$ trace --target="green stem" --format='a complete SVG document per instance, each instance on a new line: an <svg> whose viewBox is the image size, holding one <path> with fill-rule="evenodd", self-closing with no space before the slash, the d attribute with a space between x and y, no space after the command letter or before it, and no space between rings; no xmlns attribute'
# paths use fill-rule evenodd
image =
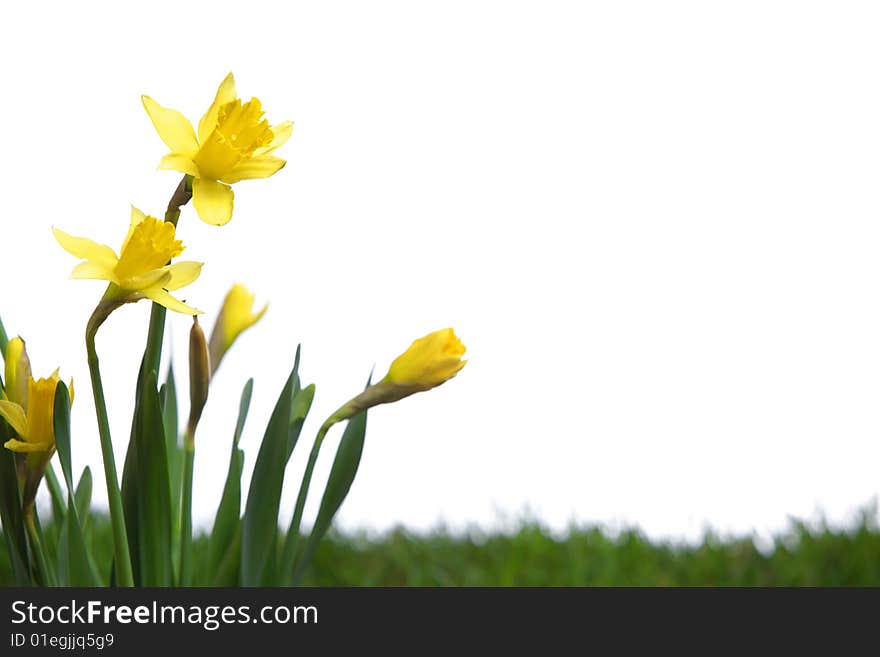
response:
<svg viewBox="0 0 880 657"><path fill-rule="evenodd" d="M179 585L188 587L192 585L192 515L191 511L192 503L193 472L194 466L194 442L192 433L188 431L186 436L185 445L184 481L183 486L183 496L181 508L181 541L180 580Z"/></svg>
<svg viewBox="0 0 880 657"><path fill-rule="evenodd" d="M147 341L144 356L145 372L154 371L158 372L161 356L166 315L165 307L153 302L150 317ZM180 216L180 208L192 198L192 177L186 174L181 180L170 200L165 213L165 221L171 223L176 227Z"/></svg>
<svg viewBox="0 0 880 657"><path fill-rule="evenodd" d="M99 326L110 312L102 309L103 301L98 307L89 322L86 334L87 355L101 444L113 537L117 580L120 586L129 587L134 585L128 540L116 467L102 382L99 367L99 361L95 346L95 336Z"/></svg>
<svg viewBox="0 0 880 657"><path fill-rule="evenodd" d="M281 578L287 578L291 577L300 535L300 527L309 487L314 469L322 443L328 431L338 421L331 417L321 427L316 436L303 477L295 508L287 534L282 555L281 570Z"/></svg>
<svg viewBox="0 0 880 657"><path fill-rule="evenodd" d="M35 523L34 508L32 506L25 510L24 518L31 547L32 553L34 554L38 571L45 586L55 586L56 584L53 573L49 567L38 531Z"/></svg>

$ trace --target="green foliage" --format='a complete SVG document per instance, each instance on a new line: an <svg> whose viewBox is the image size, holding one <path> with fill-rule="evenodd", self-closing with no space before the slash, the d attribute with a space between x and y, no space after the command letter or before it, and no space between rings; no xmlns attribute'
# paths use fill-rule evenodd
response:
<svg viewBox="0 0 880 657"><path fill-rule="evenodd" d="M135 584L141 586L169 586L173 583L171 551L171 506L164 424L155 371L142 370L137 385L138 394L128 452L125 463L122 487L122 495Z"/></svg>
<svg viewBox="0 0 880 657"><path fill-rule="evenodd" d="M266 430L255 464L242 523L241 584L245 586L261 586L274 581L277 562L276 546L278 530L277 521L288 451L292 398L299 361L298 349L296 363L279 397Z"/></svg>
<svg viewBox="0 0 880 657"><path fill-rule="evenodd" d="M535 522L523 522L515 532L486 535L476 531L458 535L441 529L423 535L399 529L379 536L330 532L320 545L301 583L308 586L845 586L880 586L880 531L876 523L876 507L867 507L856 524L844 529L796 521L760 549L750 537L719 538L709 533L697 544L653 542L634 529L614 533L595 527L574 527L558 537ZM102 513L88 517L87 545L97 564L109 564L113 551L109 519ZM14 585L15 581L7 551L0 550L0 586ZM195 564L205 563L210 541L206 534L194 540ZM207 567L196 571L196 585L211 585ZM105 582L108 572L100 574Z"/></svg>
<svg viewBox="0 0 880 657"><path fill-rule="evenodd" d="M367 412L363 411L354 416L348 423L341 439L312 530L302 556L298 559L292 583L297 583L312 559L317 548L329 529L334 517L348 493L356 475L358 469L366 435Z"/></svg>

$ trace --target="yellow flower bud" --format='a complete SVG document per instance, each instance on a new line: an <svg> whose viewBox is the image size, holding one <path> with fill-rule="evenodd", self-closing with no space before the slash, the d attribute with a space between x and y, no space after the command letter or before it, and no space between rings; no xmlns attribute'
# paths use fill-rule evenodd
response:
<svg viewBox="0 0 880 657"><path fill-rule="evenodd" d="M237 283L228 292L211 334L209 345L210 361L216 371L223 357L238 337L245 331L261 319L268 309L266 304L261 310L255 313L253 309L255 297L244 285Z"/></svg>
<svg viewBox="0 0 880 657"><path fill-rule="evenodd" d="M408 349L392 362L384 381L409 388L414 392L423 391L438 386L454 376L463 368L467 361L461 359L466 349L451 327L434 332L414 341Z"/></svg>
<svg viewBox="0 0 880 657"><path fill-rule="evenodd" d="M198 322L198 318L194 316L190 336L189 364L190 368L190 411L187 434L187 440L192 441L203 410L207 400L211 375L211 368L209 354L205 336Z"/></svg>
<svg viewBox="0 0 880 657"><path fill-rule="evenodd" d="M414 341L410 347L393 361L386 376L376 384L369 387L334 413L327 422L331 424L351 417L363 410L381 404L394 402L418 392L426 391L443 383L453 377L463 368L467 361L461 358L467 350L451 328L447 328L433 332Z"/></svg>
<svg viewBox="0 0 880 657"><path fill-rule="evenodd" d="M19 336L8 341L5 356L5 390L7 399L23 407L27 406L28 380L31 375L30 363L26 350L25 341Z"/></svg>

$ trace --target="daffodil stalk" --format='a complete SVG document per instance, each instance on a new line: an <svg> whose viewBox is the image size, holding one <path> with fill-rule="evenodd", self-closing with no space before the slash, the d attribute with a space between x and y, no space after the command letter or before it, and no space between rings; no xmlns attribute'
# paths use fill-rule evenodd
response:
<svg viewBox="0 0 880 657"><path fill-rule="evenodd" d="M175 226L147 215L132 206L129 230L118 256L109 246L98 244L87 238L74 237L56 228L55 237L64 249L84 261L74 268L71 277L76 278L107 280L109 285L88 322L86 332L86 346L102 451L113 535L118 583L123 586L133 586L133 576L122 503L95 340L98 329L114 310L124 304L146 298L178 312L194 315L200 312L169 294L193 281L200 275L202 263L185 261L169 265L169 261L184 250L183 244L176 238ZM159 331L159 348L161 348L161 331ZM164 326L164 311L161 318Z"/></svg>
<svg viewBox="0 0 880 657"><path fill-rule="evenodd" d="M56 582L55 575L46 556L39 530L36 525L34 506L28 508L23 510L24 517L23 517L31 549L35 559L37 569L44 582L44 586L55 586Z"/></svg>
<svg viewBox="0 0 880 657"><path fill-rule="evenodd" d="M144 356L145 371L158 371L161 357L166 315L166 308L159 303L153 303L150 317L147 340ZM188 203L192 196L192 176L184 175L174 192L168 204L165 215L165 221L176 227L180 216L181 208Z"/></svg>
<svg viewBox="0 0 880 657"><path fill-rule="evenodd" d="M211 375L211 367L206 339L195 315L190 335L190 412L185 436L184 451L185 455L182 504L181 509L181 552L179 585L184 586L192 586L192 497L195 439L196 430L207 400Z"/></svg>
<svg viewBox="0 0 880 657"><path fill-rule="evenodd" d="M113 536L115 565L118 584L124 587L134 586L130 554L111 436L104 392L100 372L99 361L95 345L96 332L107 315L102 316L100 303L88 324L86 335L87 356L98 425L109 505L112 532Z"/></svg>
<svg viewBox="0 0 880 657"><path fill-rule="evenodd" d="M465 365L467 361L461 358L465 352L465 348L452 329L448 328L433 332L414 341L410 347L393 361L385 377L342 406L323 423L316 436L303 477L282 555L282 573L290 572L296 557L301 521L312 476L323 441L332 426L376 405L397 401L415 393L425 391L440 385L456 375Z"/></svg>

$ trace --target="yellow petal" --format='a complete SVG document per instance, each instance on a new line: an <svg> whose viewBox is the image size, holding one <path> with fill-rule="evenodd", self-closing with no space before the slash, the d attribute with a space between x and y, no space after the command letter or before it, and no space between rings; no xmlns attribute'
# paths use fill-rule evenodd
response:
<svg viewBox="0 0 880 657"><path fill-rule="evenodd" d="M201 220L209 224L219 226L228 223L232 216L234 196L232 189L227 185L213 180L197 178L193 180L193 203Z"/></svg>
<svg viewBox="0 0 880 657"><path fill-rule="evenodd" d="M217 125L220 107L225 104L236 99L236 89L233 74L230 72L224 79L219 86L214 100L209 108L199 122L198 129L199 142L204 143Z"/></svg>
<svg viewBox="0 0 880 657"><path fill-rule="evenodd" d="M254 154L258 156L261 155L269 155L278 148L284 145L291 136L294 124L292 121L286 121L271 128L273 135L273 140L266 146L255 150Z"/></svg>
<svg viewBox="0 0 880 657"><path fill-rule="evenodd" d="M4 418L13 429L18 436L26 439L29 433L28 428L28 421L24 409L18 404L5 400L0 400L0 417Z"/></svg>
<svg viewBox="0 0 880 657"><path fill-rule="evenodd" d="M124 252L134 232L136 226L143 222L146 218L146 214L141 211L133 205L131 205L130 220L130 224L128 232L120 249L120 253Z"/></svg>
<svg viewBox="0 0 880 657"><path fill-rule="evenodd" d="M108 246L99 244L87 238L84 238L72 236L59 229L53 227L53 234L60 245L67 251L78 258L88 260L105 267L112 269L118 260L113 250Z"/></svg>
<svg viewBox="0 0 880 657"><path fill-rule="evenodd" d="M159 268L137 276L132 276L119 280L119 286L127 291L140 292L146 295L146 288L164 288L171 279L171 274L163 268Z"/></svg>
<svg viewBox="0 0 880 657"><path fill-rule="evenodd" d="M148 298L172 311L189 315L197 315L203 312L191 307L177 299L163 289L159 288L151 288L141 292Z"/></svg>
<svg viewBox="0 0 880 657"><path fill-rule="evenodd" d="M71 273L71 279L104 280L115 282L116 281L111 269L109 269L95 262L88 261L78 264Z"/></svg>
<svg viewBox="0 0 880 657"><path fill-rule="evenodd" d="M15 439L9 439L4 445L4 447L14 452L23 453L46 452L54 448L54 445L50 442L37 443L25 442Z"/></svg>
<svg viewBox="0 0 880 657"><path fill-rule="evenodd" d="M178 153L169 153L162 158L157 168L161 170L174 170L197 177L199 176L199 172L198 168L191 158Z"/></svg>
<svg viewBox="0 0 880 657"><path fill-rule="evenodd" d="M276 156L265 156L254 157L246 159L238 164L226 175L222 178L223 182L229 183L233 183L248 179L266 178L272 175L285 166L286 161Z"/></svg>
<svg viewBox="0 0 880 657"><path fill-rule="evenodd" d="M170 278L163 285L164 289L171 291L179 289L195 281L200 275L203 263L191 261L180 261L168 266L163 269L170 274Z"/></svg>
<svg viewBox="0 0 880 657"><path fill-rule="evenodd" d="M175 110L163 107L148 96L142 96L142 102L159 136L172 152L186 155L192 157L198 149L198 143L192 126L188 119Z"/></svg>

